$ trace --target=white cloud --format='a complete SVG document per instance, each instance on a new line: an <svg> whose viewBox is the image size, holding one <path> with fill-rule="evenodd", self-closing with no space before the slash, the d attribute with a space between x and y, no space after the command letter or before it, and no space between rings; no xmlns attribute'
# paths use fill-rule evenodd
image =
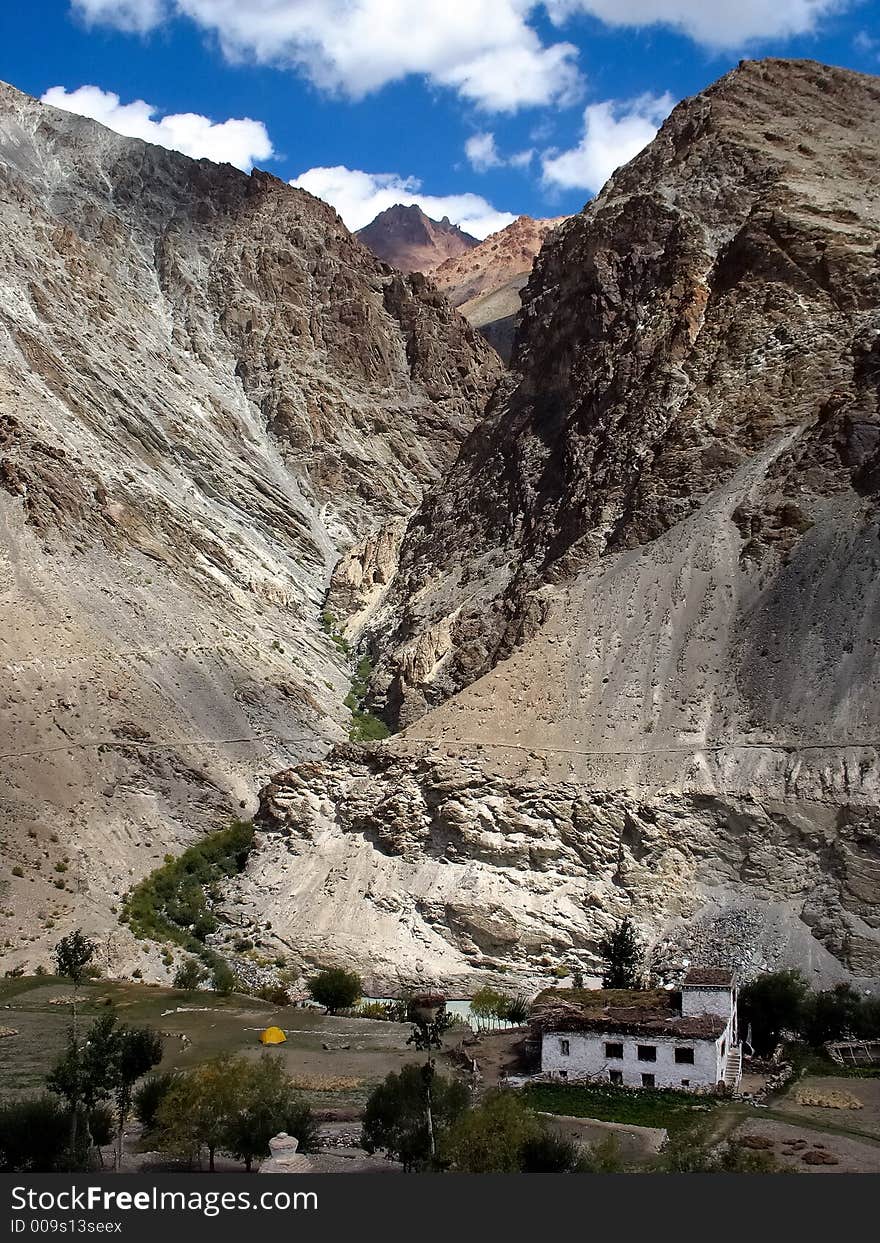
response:
<svg viewBox="0 0 880 1243"><path fill-rule="evenodd" d="M822 18L850 7L851 0L722 0L714 3L710 0L544 0L553 21L561 24L576 13L587 14L610 26L625 27L672 26L702 45L715 49L740 47L753 40L761 38L785 38L809 33L815 30Z"/></svg>
<svg viewBox="0 0 880 1243"><path fill-rule="evenodd" d="M153 28L166 18L169 12L168 0L71 0L72 8L91 22L106 23L122 30L143 33Z"/></svg>
<svg viewBox="0 0 880 1243"><path fill-rule="evenodd" d="M118 95L91 85L85 85L69 92L63 86L55 86L43 93L42 102L98 121L124 136L137 138L195 157L230 163L246 171L256 162L272 157L273 148L264 123L246 118L231 119L217 123L204 116L192 113L170 114L154 121L158 108L140 99L123 105Z"/></svg>
<svg viewBox="0 0 880 1243"><path fill-rule="evenodd" d="M529 148L506 156L499 153L493 132L481 132L471 136L466 142L464 149L469 163L476 172L483 173L491 169L505 166L526 169L533 159L535 149Z"/></svg>
<svg viewBox="0 0 880 1243"><path fill-rule="evenodd" d="M564 188L598 191L616 168L629 161L652 140L661 122L673 107L674 99L667 93L658 97L646 95L625 103L606 101L590 105L585 110L583 135L575 148L561 152L547 152L541 160L544 182Z"/></svg>
<svg viewBox="0 0 880 1243"><path fill-rule="evenodd" d="M438 196L422 193L418 179L391 173L373 174L343 166L311 168L289 183L305 190L331 204L339 213L348 228L353 231L366 226L380 212L396 204L416 204L431 218L440 220L444 215L467 232L481 239L513 222L516 217L510 213L496 210L485 198L470 192L454 195Z"/></svg>
<svg viewBox="0 0 880 1243"><path fill-rule="evenodd" d="M581 81L574 61L578 50L569 43L544 44L527 19L540 5L532 0L356 0L122 0L71 0L75 10L90 21L147 31L174 16L185 16L216 36L227 58L293 66L321 89L357 98L409 75L423 76L434 85L449 87L480 107L501 112L574 99Z"/></svg>
<svg viewBox="0 0 880 1243"><path fill-rule="evenodd" d="M465 143L465 154L469 162L476 172L484 172L503 163L498 152L493 132L483 132L472 135Z"/></svg>

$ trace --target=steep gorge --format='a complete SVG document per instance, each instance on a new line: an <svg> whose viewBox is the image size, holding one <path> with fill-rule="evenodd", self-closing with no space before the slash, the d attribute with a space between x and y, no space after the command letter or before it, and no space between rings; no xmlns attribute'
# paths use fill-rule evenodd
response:
<svg viewBox="0 0 880 1243"><path fill-rule="evenodd" d="M482 411L501 369L493 353L423 277L396 274L356 242L330 207L256 169L251 176L125 138L0 85L0 723L2 730L0 940L10 963L45 961L45 945L73 922L101 935L110 968L162 973L156 948L137 947L113 915L128 885L205 831L255 807L254 793L271 769L319 755L347 733L349 664L320 621L326 589L339 555L388 523L404 523L426 489L445 472Z"/></svg>
<svg viewBox="0 0 880 1243"><path fill-rule="evenodd" d="M622 913L632 913L661 956L704 955L745 969L796 961L821 979L880 977L880 683L878 674L880 423L880 81L808 61L748 62L675 110L649 148L615 174L594 203L549 235L524 294L510 377L405 530L396 571L371 578L369 597L353 601L351 625L377 661L371 703L404 732L377 748L338 747L325 759L277 774L261 797L262 846L230 898L237 915L268 918L274 937L306 958L358 961L378 983L441 979L456 988L482 974L542 982L561 961L593 967L598 940Z"/></svg>

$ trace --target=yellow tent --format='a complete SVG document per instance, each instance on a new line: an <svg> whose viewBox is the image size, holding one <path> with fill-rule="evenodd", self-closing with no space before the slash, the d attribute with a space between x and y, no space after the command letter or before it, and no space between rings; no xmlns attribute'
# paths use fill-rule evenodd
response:
<svg viewBox="0 0 880 1243"><path fill-rule="evenodd" d="M271 1026L262 1032L259 1038L262 1045L276 1045L286 1042L287 1038L283 1030L276 1026Z"/></svg>

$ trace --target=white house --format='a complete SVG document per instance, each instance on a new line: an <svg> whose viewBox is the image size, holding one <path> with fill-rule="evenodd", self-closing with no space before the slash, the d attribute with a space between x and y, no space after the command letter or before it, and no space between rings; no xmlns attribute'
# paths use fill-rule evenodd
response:
<svg viewBox="0 0 880 1243"><path fill-rule="evenodd" d="M673 1088L694 1091L714 1090L721 1083L734 1090L741 1079L741 1059L736 1020L736 986L731 972L718 968L696 968L688 972L678 992L662 990L547 990L537 998L531 1021L540 1039L541 1073L560 1079L616 1083L631 1087Z"/></svg>

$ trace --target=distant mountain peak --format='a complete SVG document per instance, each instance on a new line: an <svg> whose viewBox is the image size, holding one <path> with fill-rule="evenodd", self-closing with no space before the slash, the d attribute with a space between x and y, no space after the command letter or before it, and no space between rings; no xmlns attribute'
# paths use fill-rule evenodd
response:
<svg viewBox="0 0 880 1243"><path fill-rule="evenodd" d="M442 263L478 246L479 240L453 224L447 214L439 222L427 216L418 205L395 204L377 215L372 222L357 232L358 238L379 258L405 272L431 272Z"/></svg>

